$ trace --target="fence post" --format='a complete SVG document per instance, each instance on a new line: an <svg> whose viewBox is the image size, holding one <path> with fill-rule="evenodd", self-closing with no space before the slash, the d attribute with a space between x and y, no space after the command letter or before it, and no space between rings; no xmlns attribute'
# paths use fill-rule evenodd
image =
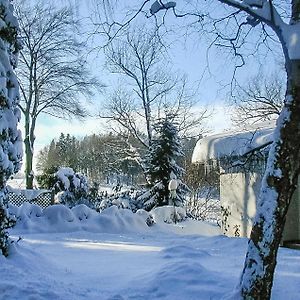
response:
<svg viewBox="0 0 300 300"><path fill-rule="evenodd" d="M55 201L55 191L53 188L51 191L51 204L49 205L54 205L55 204L54 199Z"/></svg>

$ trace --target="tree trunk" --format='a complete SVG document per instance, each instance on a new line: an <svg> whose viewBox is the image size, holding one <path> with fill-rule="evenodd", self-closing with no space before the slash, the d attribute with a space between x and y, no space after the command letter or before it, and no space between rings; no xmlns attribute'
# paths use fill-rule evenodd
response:
<svg viewBox="0 0 300 300"><path fill-rule="evenodd" d="M25 148L26 166L25 172L26 178L26 189L33 189L33 173L32 169L33 163L33 153L32 153L30 144L25 140L24 139Z"/></svg>
<svg viewBox="0 0 300 300"><path fill-rule="evenodd" d="M33 172L33 141L34 137L32 135L32 129L31 131L32 123L30 127L30 121L29 112L28 115L25 115L25 137L24 141L25 149L25 167L26 185L26 189L33 189L33 177L34 179Z"/></svg>
<svg viewBox="0 0 300 300"><path fill-rule="evenodd" d="M248 250L240 283L241 294L244 299L270 299L274 273L276 265L276 258L282 235L285 223L286 216L290 202L297 185L297 180L300 168L300 161L299 157L300 151L300 60L291 60L287 69L288 75L288 84L285 105L277 122L277 126L274 135L274 142L271 147L268 160L267 169L262 184L259 201L257 207L257 214L253 226L250 239L248 243Z"/></svg>

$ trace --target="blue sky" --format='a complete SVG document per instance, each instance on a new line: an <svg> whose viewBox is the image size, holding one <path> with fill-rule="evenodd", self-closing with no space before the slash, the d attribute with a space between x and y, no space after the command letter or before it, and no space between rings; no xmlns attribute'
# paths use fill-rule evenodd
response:
<svg viewBox="0 0 300 300"><path fill-rule="evenodd" d="M180 37L173 45L170 50L170 55L174 64L173 70L178 69L187 74L190 82L199 85L199 105L207 106L211 108L215 108L215 112L210 120L208 125L215 132L220 132L230 127L230 121L229 110L226 102L229 96L230 88L234 65L232 58L221 49L212 48L207 54L208 42L198 39L198 35L194 34L187 37L185 41ZM36 143L35 150L37 151L47 144L51 139L59 136L60 132L63 132L78 136L105 131L104 122L98 119L88 119L84 122L74 120L71 122L53 118L47 116L43 116L39 119L36 134ZM262 69L263 65L258 63L257 58L253 57L247 60L247 65L240 69L237 74L237 78L242 82ZM100 54L97 58L93 57L93 66L91 65L95 74L106 83L114 84L114 77L106 75L101 66L103 59ZM74 0L57 1L62 4L71 2L78 4L78 14L87 15L92 8L91 0L80 1ZM276 62L273 57L268 57L268 68L263 71L272 72L276 69ZM101 101L103 101L103 95L98 95L95 99L96 107L101 107ZM175 20L178 26L182 20ZM109 81L104 80L109 77Z"/></svg>

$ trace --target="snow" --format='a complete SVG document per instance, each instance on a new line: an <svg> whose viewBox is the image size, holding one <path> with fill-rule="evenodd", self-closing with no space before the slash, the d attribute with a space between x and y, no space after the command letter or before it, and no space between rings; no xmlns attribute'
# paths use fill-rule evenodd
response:
<svg viewBox="0 0 300 300"><path fill-rule="evenodd" d="M65 206L60 204L48 207L41 211L37 209L36 205L25 203L19 208L10 204L10 211L17 216L18 221L14 229L20 233L31 233L64 232L84 231L97 232L133 232L147 231L148 227L145 222L143 217L134 214L132 211L124 209L119 209L115 206L112 206L106 209L100 214L84 205L77 206L71 209Z"/></svg>
<svg viewBox="0 0 300 300"><path fill-rule="evenodd" d="M156 1L151 5L150 12L151 14L155 14L156 13L160 10L161 10L163 6L157 1Z"/></svg>
<svg viewBox="0 0 300 300"><path fill-rule="evenodd" d="M274 127L267 127L265 128L261 128L256 130L244 131L239 132L235 131L226 132L206 137L199 140L196 145L192 157L192 163L200 162L204 162L212 159L219 159L226 156L241 156L256 148L264 146L273 141L273 137Z"/></svg>
<svg viewBox="0 0 300 300"><path fill-rule="evenodd" d="M63 184L64 188L67 190L69 189L70 185L70 181L68 177L72 177L73 178L75 174L72 168L65 167L62 167L57 171L56 175Z"/></svg>
<svg viewBox="0 0 300 300"><path fill-rule="evenodd" d="M75 207L71 210L58 204L43 211L35 205L27 204L20 208L12 207L21 219L11 233L15 242L12 245L11 255L7 258L0 256L0 299L62 299L91 299L165 299L180 300L185 299L194 300L221 299L231 294L239 280L248 240L240 238L230 238L220 235L216 227L203 222L189 220L174 224L159 223L147 228L142 221L142 217L127 210L109 209L100 214L93 211L83 205ZM300 291L299 251L280 248L272 299L297 299ZM23 239L17 242L21 233ZM31 225L27 226L30 219Z"/></svg>
<svg viewBox="0 0 300 300"><path fill-rule="evenodd" d="M7 186L7 188L8 192L12 192L17 195L24 195L27 200L30 201L35 199L39 196L45 193L49 193L51 191L44 189L35 190L31 189L26 189L12 188L11 186Z"/></svg>
<svg viewBox="0 0 300 300"><path fill-rule="evenodd" d="M157 207L152 210L151 209L151 214L153 217L155 222L158 223L173 223L174 217L175 215L177 221L179 220L181 221L185 219L186 217L186 213L185 209L181 207L167 206L163 206L161 207Z"/></svg>
<svg viewBox="0 0 300 300"><path fill-rule="evenodd" d="M157 13L158 12L163 9L167 9L174 8L176 6L176 2L171 1L166 3L162 4L158 1L156 1L151 5L150 12L152 15Z"/></svg>

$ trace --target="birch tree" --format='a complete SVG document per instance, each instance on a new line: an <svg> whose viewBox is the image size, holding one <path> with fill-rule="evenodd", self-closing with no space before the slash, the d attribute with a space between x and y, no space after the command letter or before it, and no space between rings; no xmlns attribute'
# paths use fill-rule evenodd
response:
<svg viewBox="0 0 300 300"><path fill-rule="evenodd" d="M178 17L192 17L197 18L193 24L199 25L203 28L210 25L212 29L205 32L214 35L214 41L223 43L224 49L229 49L240 62L236 67L242 67L245 63L241 50L254 30L262 38L253 51L252 55L258 55L261 46L267 45L271 40L275 41L273 51L281 49L284 59L287 78L287 86L283 108L278 118L273 143L270 150L266 171L263 180L257 209L257 213L254 221L243 270L237 292L236 297L247 299L270 299L277 254L285 223L285 219L292 196L296 188L300 169L300 65L300 0L285 1L267 0L214 0L208 1L200 0L175 2L144 0L139 3L124 22L112 22L110 27L106 27L100 32L112 38L120 33L123 27L135 17L148 9L150 10L149 16L153 15L156 20L161 16L165 22L167 11L171 12ZM180 5L180 11L175 7ZM211 17L215 12L216 18ZM249 44L254 42L250 39Z"/></svg>
<svg viewBox="0 0 300 300"><path fill-rule="evenodd" d="M36 123L42 114L60 118L82 118L87 117L86 100L90 100L96 88L100 86L98 81L92 76L82 52L84 46L76 33L78 25L74 18L71 7L57 8L40 0L32 4L28 1L19 1L16 12L20 22L20 34L23 44L23 48L20 54L19 70L17 74L20 82L21 100L19 106L25 118L25 165L26 187L31 189L33 185L33 160Z"/></svg>
<svg viewBox="0 0 300 300"><path fill-rule="evenodd" d="M19 92L17 79L13 69L16 65L18 52L19 54L20 46L17 40L17 34L18 24L16 19L13 14L13 9L9 0L0 0L0 18L1 22L0 29L0 91L0 117L1 121L0 138L0 251L4 256L8 256L9 252L9 237L7 229L13 226L14 221L8 212L8 201L6 187L6 183L10 176L15 173L20 169L22 156L22 140L20 131L16 129L20 118L20 112L17 107L19 100Z"/></svg>

